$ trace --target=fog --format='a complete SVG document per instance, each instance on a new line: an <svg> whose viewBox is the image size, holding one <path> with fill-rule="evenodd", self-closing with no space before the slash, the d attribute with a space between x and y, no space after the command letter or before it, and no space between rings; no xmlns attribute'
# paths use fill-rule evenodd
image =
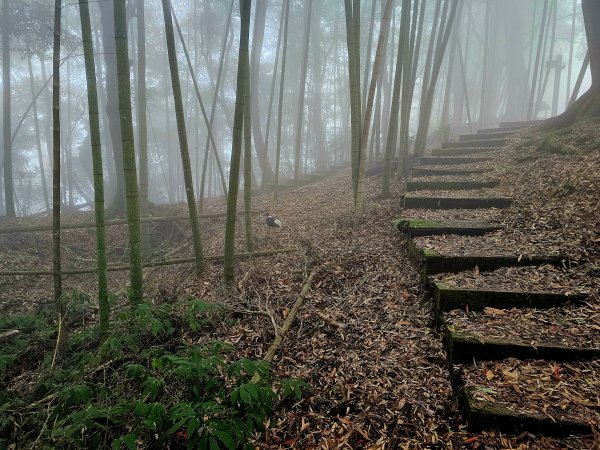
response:
<svg viewBox="0 0 600 450"><path fill-rule="evenodd" d="M545 118L563 111L570 99L587 49L580 7L571 0L551 1L543 17L544 1L469 1L462 2L447 46L435 92L429 132L430 143L505 121ZM351 136L346 29L343 2L313 1L308 40L308 57L305 78L300 77L308 0L290 2L282 123L276 122L281 64L282 2L261 0L253 4L250 37L254 161L252 178L257 187L274 174L277 126L282 128L280 182L294 177L294 138L299 133L297 117L300 87L304 85L301 145L301 175L350 161ZM5 0L9 16L3 16L2 32L8 42L11 85L2 110L5 131L10 129L14 196L18 216L42 213L50 206L51 107L51 66L53 11L49 2ZM227 179L230 159L240 22L237 1L228 27L229 1L174 1L173 8L187 45L203 103L211 116L224 33L229 27L212 128L216 146ZM145 6L148 168L148 197L151 203L173 203L185 200L161 3L147 0ZM69 207L92 206L93 188L85 76L78 4L63 4L63 45L61 49L61 149L63 157L62 202ZM100 102L104 170L108 202L116 195L114 153L111 147L119 144L107 117L107 99L117 91L106 84L111 77L111 25L102 23L99 2L90 3ZM401 1L394 4L375 100L367 160L371 163L382 158L388 130L396 53L400 34ZM176 42L196 195L200 192L208 128L200 110L179 38ZM364 104L381 24L383 1L362 2L360 29L360 79ZM411 142L418 126L429 39L437 1L420 2L425 11L410 122ZM136 1L126 2L136 149L139 138L138 53L137 31L139 26ZM203 195L208 197L224 195L212 150L208 156ZM2 197L5 197L6 156L2 158ZM587 72L578 93L586 92L591 80ZM533 110L527 116L532 83L535 87ZM562 57L562 70L550 67L557 58ZM110 14L112 1L101 2ZM5 214L5 201L1 201L0 214ZM542 18L545 26L539 40Z"/></svg>

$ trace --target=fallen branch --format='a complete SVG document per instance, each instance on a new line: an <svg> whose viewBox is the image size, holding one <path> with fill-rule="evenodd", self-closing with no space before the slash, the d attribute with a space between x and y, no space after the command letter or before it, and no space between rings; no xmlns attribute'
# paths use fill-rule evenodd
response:
<svg viewBox="0 0 600 450"><path fill-rule="evenodd" d="M285 336L290 329L293 322L310 288L312 280L316 272L313 269L303 285L300 293L290 311L279 330L273 342L268 349L263 359L268 362L272 362L273 359L276 353L282 344ZM255 374L250 382L255 383L260 381L261 377L259 374Z"/></svg>
<svg viewBox="0 0 600 450"><path fill-rule="evenodd" d="M323 320L323 321L329 325L339 329L340 328L344 328L344 324L340 323L336 321L332 318L328 316L321 312L316 312L317 316Z"/></svg>
<svg viewBox="0 0 600 450"><path fill-rule="evenodd" d="M52 225L23 225L25 226L7 227L0 227L0 235L7 234L52 231ZM189 216L167 216L163 217L144 217L140 218L140 223L155 223L164 222L189 221ZM80 222L82 223L61 224L61 230L76 229L93 228L97 227L95 222ZM207 219L218 218L226 216L226 212L218 213L200 214L198 217L202 219ZM127 225L127 219L116 219L105 221L105 226ZM237 211L238 215L243 214L243 211ZM261 212L253 211L254 215Z"/></svg>
<svg viewBox="0 0 600 450"><path fill-rule="evenodd" d="M20 331L18 330L10 330L0 333L0 340L20 333Z"/></svg>
<svg viewBox="0 0 600 450"><path fill-rule="evenodd" d="M246 253L239 253L234 256L235 259L247 259L257 257L272 256L272 255L297 252L299 248L292 247L288 248L276 249ZM189 257L170 260L153 261L142 264L144 268L157 267L192 263L196 262L194 257ZM0 276L49 276L53 275L53 271L40 270L35 271L0 271ZM66 269L61 271L61 275L72 275L96 273L97 268L82 268L80 269ZM109 272L118 271L126 271L131 268L127 263L122 265L109 265L107 269ZM214 255L212 256L206 256L205 260L209 262L218 262L223 261L224 255Z"/></svg>

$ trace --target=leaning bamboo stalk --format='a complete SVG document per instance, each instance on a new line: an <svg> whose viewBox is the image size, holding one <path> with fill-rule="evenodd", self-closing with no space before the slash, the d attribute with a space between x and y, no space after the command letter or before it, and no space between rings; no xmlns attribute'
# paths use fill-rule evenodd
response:
<svg viewBox="0 0 600 450"><path fill-rule="evenodd" d="M299 248L292 247L287 248L259 251L247 253L239 253L234 255L234 259L247 259L257 257L271 256L281 254L297 252ZM148 262L143 264L143 268L147 268L194 263L196 259L193 257L169 260ZM41 270L34 271L0 271L0 276L49 276L53 275L53 271ZM60 275L78 275L96 273L97 269L93 268L84 268L80 269L67 269L62 271ZM110 272L129 270L129 265L109 265L106 269ZM205 260L211 262L220 262L224 260L224 255L205 256Z"/></svg>
<svg viewBox="0 0 600 450"><path fill-rule="evenodd" d="M275 355L281 346L286 335L290 329L295 318L307 295L316 271L311 271L311 272L303 285L300 293L278 332L274 340L268 349L263 359L268 362L272 362ZM261 378L259 374L255 374L251 380L251 383L255 383L259 382Z"/></svg>
<svg viewBox="0 0 600 450"><path fill-rule="evenodd" d="M188 145L182 96L175 45L172 16L170 0L162 0L169 62L178 133L186 197L187 201L191 227L194 251L196 260L196 272L199 276L202 273L204 265L204 254L202 242L201 232L193 184L192 171Z"/></svg>

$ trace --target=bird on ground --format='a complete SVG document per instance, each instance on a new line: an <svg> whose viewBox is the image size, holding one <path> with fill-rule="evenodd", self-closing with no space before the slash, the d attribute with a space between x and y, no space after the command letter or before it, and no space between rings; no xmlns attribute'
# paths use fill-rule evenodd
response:
<svg viewBox="0 0 600 450"><path fill-rule="evenodd" d="M269 213L267 213L266 222L267 225L271 228L282 228L282 222L278 219L274 217Z"/></svg>

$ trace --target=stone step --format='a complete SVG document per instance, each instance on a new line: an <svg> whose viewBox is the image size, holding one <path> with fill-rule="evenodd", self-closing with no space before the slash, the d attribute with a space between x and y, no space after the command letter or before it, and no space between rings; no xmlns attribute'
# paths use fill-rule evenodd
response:
<svg viewBox="0 0 600 450"><path fill-rule="evenodd" d="M492 139L474 140L454 142L450 142L442 143L442 148L446 149L455 148L461 148L482 147L495 148L504 146L506 142L506 139L502 138L500 139Z"/></svg>
<svg viewBox="0 0 600 450"><path fill-rule="evenodd" d="M529 121L516 121L500 122L499 125L500 128L510 128L519 127L526 128L532 126L539 125L544 120L531 120Z"/></svg>
<svg viewBox="0 0 600 450"><path fill-rule="evenodd" d="M428 276L440 273L456 273L473 269L477 266L480 271L491 271L499 268L506 267L539 266L545 264L549 264L557 266L561 266L570 258L563 256L527 256L523 257L516 255L444 255L427 248L422 248L418 246L414 239L409 237L407 240L407 248L408 254L411 260L422 267L422 274L426 281Z"/></svg>
<svg viewBox="0 0 600 450"><path fill-rule="evenodd" d="M459 141L485 140L492 139L490 140L497 139L501 139L509 137L515 133L512 131L500 131L500 129L493 129L487 133L465 134L459 136Z"/></svg>
<svg viewBox="0 0 600 450"><path fill-rule="evenodd" d="M560 436L591 434L593 429L589 423L566 419L556 420L543 413L543 411L537 412L522 410L516 405L499 403L482 399L476 397L476 393L480 386L457 386L459 401L464 415L468 423L468 429L472 431L479 431L489 429L497 429L513 434L525 430L532 433L539 432L547 435Z"/></svg>
<svg viewBox="0 0 600 450"><path fill-rule="evenodd" d="M524 341L493 337L482 337L459 331L454 331L449 327L444 327L444 342L450 364L468 363L474 361L494 361L509 358L514 358L523 360L530 359L542 359L556 361L589 361L600 357L600 348L571 347L554 344L533 344Z"/></svg>
<svg viewBox="0 0 600 450"><path fill-rule="evenodd" d="M581 304L586 298L584 294L570 295L554 292L532 291L534 292L485 289L464 289L447 286L440 282L432 282L433 292L434 309L439 312L457 309L463 309L467 307L471 310L476 310L490 307L499 309L526 308L548 309L558 307L567 304Z"/></svg>
<svg viewBox="0 0 600 450"><path fill-rule="evenodd" d="M409 236L426 236L450 234L461 235L476 236L503 229L499 226L484 222L469 222L461 221L441 222L418 219L400 219L395 222L398 229Z"/></svg>
<svg viewBox="0 0 600 450"><path fill-rule="evenodd" d="M465 176L479 174L483 174L492 172L492 169L476 168L472 169L458 168L441 168L419 167L418 166L411 169L412 175L413 177L428 176Z"/></svg>
<svg viewBox="0 0 600 450"><path fill-rule="evenodd" d="M513 134L525 128L525 127L516 126L516 127L491 128L478 130L477 133L479 135L485 135L492 134L500 132L509 132Z"/></svg>
<svg viewBox="0 0 600 450"><path fill-rule="evenodd" d="M493 188L499 185L499 180L482 180L480 181L406 181L406 191L433 190L469 190L476 189Z"/></svg>
<svg viewBox="0 0 600 450"><path fill-rule="evenodd" d="M513 199L505 197L433 197L411 196L405 195L401 197L402 203L402 207L413 209L478 209L497 208L502 209L510 207Z"/></svg>
<svg viewBox="0 0 600 450"><path fill-rule="evenodd" d="M448 157L423 157L419 159L419 164L424 165L452 165L471 164L476 163L487 162L492 160L491 158L483 157L454 157L450 156Z"/></svg>
<svg viewBox="0 0 600 450"><path fill-rule="evenodd" d="M500 149L500 147L468 147L462 148L451 148L431 149L431 156L468 156L491 152L496 151Z"/></svg>

